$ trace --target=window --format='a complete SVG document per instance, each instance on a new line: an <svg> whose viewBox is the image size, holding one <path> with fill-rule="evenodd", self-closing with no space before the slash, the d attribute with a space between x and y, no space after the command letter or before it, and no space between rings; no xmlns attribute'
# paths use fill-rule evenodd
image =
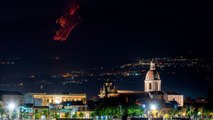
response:
<svg viewBox="0 0 213 120"><path fill-rule="evenodd" d="M156 89L158 92L158 83L156 83Z"/></svg>
<svg viewBox="0 0 213 120"><path fill-rule="evenodd" d="M152 88L152 86L150 82L149 84L149 90L153 89Z"/></svg>

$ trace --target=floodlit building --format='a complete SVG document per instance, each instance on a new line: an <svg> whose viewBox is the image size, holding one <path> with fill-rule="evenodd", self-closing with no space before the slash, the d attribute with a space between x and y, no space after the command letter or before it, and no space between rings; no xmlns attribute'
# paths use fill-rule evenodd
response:
<svg viewBox="0 0 213 120"><path fill-rule="evenodd" d="M34 102L35 106L49 106L51 104L59 104L63 102L72 101L83 101L81 102L86 103L86 95L85 93L81 94L70 94L72 93L64 94L55 94L39 93L32 93L32 97L34 98Z"/></svg>
<svg viewBox="0 0 213 120"><path fill-rule="evenodd" d="M91 112L92 111L87 110L86 99L86 95L85 93L81 94L77 94L65 93L57 94L39 93L30 93L25 95L25 103L29 104L33 104L33 106L32 107L26 106L28 107L23 106L23 110L27 110L28 109L33 108L33 113L35 113L31 118L39 119L43 119L62 118L72 118L72 117L81 113L82 114L83 113L84 114L84 118L90 118ZM48 114L40 116L40 113L48 113ZM44 112L47 111L49 112Z"/></svg>
<svg viewBox="0 0 213 120"><path fill-rule="evenodd" d="M161 83L160 74L157 72L155 64L153 60L150 63L150 69L147 73L144 81L144 91L149 92L149 94L152 100L153 99L160 100L164 100L166 102L175 101L180 105L178 106L183 106L184 104L184 99L183 95L176 92L165 92L161 90Z"/></svg>
<svg viewBox="0 0 213 120"><path fill-rule="evenodd" d="M151 99L160 100L164 100L165 102L169 102L176 101L178 104L178 106L183 106L184 104L184 99L183 95L175 92L171 92L157 91L151 91L153 92L149 92L150 97Z"/></svg>
<svg viewBox="0 0 213 120"><path fill-rule="evenodd" d="M141 98L148 99L150 98L148 93L143 91L139 91L127 90L117 90L115 86L112 86L112 82L110 81L106 82L103 86L103 88L100 88L100 92L98 96L101 98L106 98L119 97L125 99L125 102L132 102L136 101L136 100Z"/></svg>

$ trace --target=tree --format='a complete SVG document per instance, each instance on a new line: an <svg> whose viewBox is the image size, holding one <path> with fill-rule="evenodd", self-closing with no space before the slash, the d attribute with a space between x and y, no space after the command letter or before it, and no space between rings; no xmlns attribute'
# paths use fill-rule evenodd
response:
<svg viewBox="0 0 213 120"><path fill-rule="evenodd" d="M45 109L43 110L42 111L42 115L45 115L43 116L48 117L49 113L50 112L46 109Z"/></svg>
<svg viewBox="0 0 213 120"><path fill-rule="evenodd" d="M193 115L194 118L195 111L195 107L191 106L189 106L187 111L187 115L190 119Z"/></svg>
<svg viewBox="0 0 213 120"><path fill-rule="evenodd" d="M79 115L80 118L83 118L85 115L85 113L80 112Z"/></svg>
<svg viewBox="0 0 213 120"><path fill-rule="evenodd" d="M128 113L128 116L140 116L144 113L143 112L139 105L137 105L133 104L133 105L128 106L127 111L128 111L127 115Z"/></svg>
<svg viewBox="0 0 213 120"><path fill-rule="evenodd" d="M210 117L211 113L213 113L213 110L211 109L204 109L203 114L205 118L211 117L211 115Z"/></svg>
<svg viewBox="0 0 213 120"><path fill-rule="evenodd" d="M95 117L95 113L93 112L91 112L90 115L93 119Z"/></svg>
<svg viewBox="0 0 213 120"><path fill-rule="evenodd" d="M158 117L162 117L167 120L170 119L170 115L169 114L170 108L162 108L158 111L159 115Z"/></svg>
<svg viewBox="0 0 213 120"><path fill-rule="evenodd" d="M76 113L71 117L76 118L77 118L77 113Z"/></svg>
<svg viewBox="0 0 213 120"><path fill-rule="evenodd" d="M182 107L181 111L181 115L182 117L186 117L187 109L187 107Z"/></svg>
<svg viewBox="0 0 213 120"><path fill-rule="evenodd" d="M112 117L116 117L120 118L123 115L124 111L124 107L122 107L122 103L120 99L116 98L110 98L106 99L102 99L98 101L95 108L95 113L94 111L95 116L105 116Z"/></svg>
<svg viewBox="0 0 213 120"><path fill-rule="evenodd" d="M202 118L204 108L203 107L199 107L198 109L197 116Z"/></svg>
<svg viewBox="0 0 213 120"><path fill-rule="evenodd" d="M39 112L35 112L35 119L40 119L40 115L41 116Z"/></svg>
<svg viewBox="0 0 213 120"><path fill-rule="evenodd" d="M173 117L177 115L178 111L176 108L170 108L169 113L170 117Z"/></svg>
<svg viewBox="0 0 213 120"><path fill-rule="evenodd" d="M69 112L65 112L65 118L70 118L70 113Z"/></svg>
<svg viewBox="0 0 213 120"><path fill-rule="evenodd" d="M0 119L2 119L4 112L5 114L4 110L0 104Z"/></svg>

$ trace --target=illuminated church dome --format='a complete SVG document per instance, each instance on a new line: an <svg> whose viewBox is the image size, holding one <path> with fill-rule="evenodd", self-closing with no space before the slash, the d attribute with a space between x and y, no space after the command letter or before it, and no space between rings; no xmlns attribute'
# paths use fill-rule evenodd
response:
<svg viewBox="0 0 213 120"><path fill-rule="evenodd" d="M146 75L145 80L160 80L160 76L158 72L155 70L149 70Z"/></svg>
<svg viewBox="0 0 213 120"><path fill-rule="evenodd" d="M161 89L161 82L159 73L156 71L156 69L154 61L152 60L150 64L150 70L147 72L144 82L145 83L144 90L148 92L151 91L160 91Z"/></svg>
<svg viewBox="0 0 213 120"><path fill-rule="evenodd" d="M150 69L147 73L145 79L146 80L160 80L160 76L158 72L156 70L155 64L152 60L150 64Z"/></svg>

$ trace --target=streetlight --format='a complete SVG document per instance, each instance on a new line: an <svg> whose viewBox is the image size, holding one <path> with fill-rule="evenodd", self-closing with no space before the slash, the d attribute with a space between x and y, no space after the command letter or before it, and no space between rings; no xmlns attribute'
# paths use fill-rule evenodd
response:
<svg viewBox="0 0 213 120"><path fill-rule="evenodd" d="M144 105L143 103L142 108L145 109L146 107L145 103Z"/></svg>
<svg viewBox="0 0 213 120"><path fill-rule="evenodd" d="M15 103L12 102L7 105L9 106L7 106L10 114L10 118L12 118L13 111L14 111L16 107Z"/></svg>
<svg viewBox="0 0 213 120"><path fill-rule="evenodd" d="M156 104L150 104L150 110L152 119L153 117L156 117L157 108ZM150 120L151 120L151 118L149 118ZM150 113L149 112L149 114L150 114Z"/></svg>
<svg viewBox="0 0 213 120"><path fill-rule="evenodd" d="M13 111L15 109L16 105L13 103L9 103L8 107L9 111Z"/></svg>
<svg viewBox="0 0 213 120"><path fill-rule="evenodd" d="M146 105L144 104L142 104L142 106L143 114L142 116L143 118L146 113Z"/></svg>
<svg viewBox="0 0 213 120"><path fill-rule="evenodd" d="M156 110L156 105L155 104L151 104L150 107L151 110Z"/></svg>

